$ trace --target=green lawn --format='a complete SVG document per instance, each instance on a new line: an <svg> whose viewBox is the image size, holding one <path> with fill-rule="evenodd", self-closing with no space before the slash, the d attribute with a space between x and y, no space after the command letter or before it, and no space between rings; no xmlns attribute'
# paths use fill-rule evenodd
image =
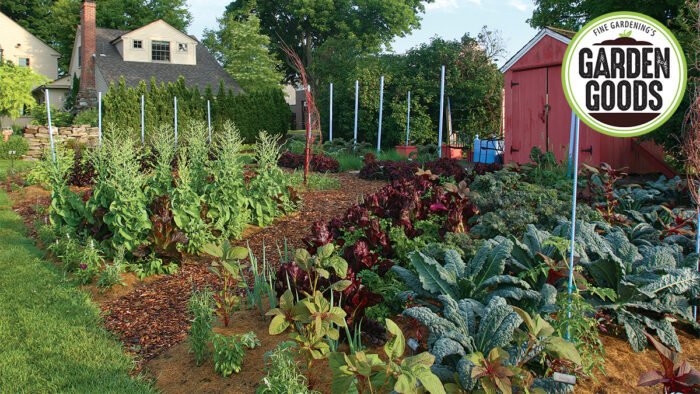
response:
<svg viewBox="0 0 700 394"><path fill-rule="evenodd" d="M18 172L27 171L33 167L34 163L33 161L28 161L14 160L14 169ZM11 160L5 159L0 159L0 180L6 179L7 172L12 166Z"/></svg>
<svg viewBox="0 0 700 394"><path fill-rule="evenodd" d="M42 252L34 246L33 241L25 236L26 229L19 216L11 210L10 203L5 193L0 190L0 392L23 392L138 393L153 392L151 385L145 379L129 377L134 362L122 352L120 346L100 324L98 309L90 300L88 295L66 282L60 268L42 259Z"/></svg>

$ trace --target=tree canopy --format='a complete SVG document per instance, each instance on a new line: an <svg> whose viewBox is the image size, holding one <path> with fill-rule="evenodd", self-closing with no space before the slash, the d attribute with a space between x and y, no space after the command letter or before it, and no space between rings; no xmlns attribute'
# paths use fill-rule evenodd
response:
<svg viewBox="0 0 700 394"><path fill-rule="evenodd" d="M20 116L25 107L30 108L37 103L32 95L32 89L37 86L46 83L47 79L28 67L22 67L15 65L10 62L0 62L0 116L7 116L13 118Z"/></svg>
<svg viewBox="0 0 700 394"><path fill-rule="evenodd" d="M453 128L470 136L499 133L502 75L474 39L467 34L458 40L447 40L435 38L408 51L405 55L387 54L366 54L352 39L335 39L327 41L315 54L314 72L319 80L317 102L326 133L329 104L329 82L334 83L334 136L349 140L353 138L355 79L360 80L358 140L376 143L379 106L380 76L385 75L382 143L389 146L404 142L406 128L407 92L411 90L411 140L418 144L436 143L439 118L440 67L446 65L446 96L450 98Z"/></svg>
<svg viewBox="0 0 700 394"><path fill-rule="evenodd" d="M62 56L59 60L59 66L61 73L67 72L73 46L76 29L80 21L80 12L81 0L3 0L0 4L0 11L18 23L30 32L57 50ZM97 4L97 26L101 27L128 30L135 29L155 20L162 19L177 28L184 31L191 21L191 15L188 9L186 0L99 0Z"/></svg>
<svg viewBox="0 0 700 394"><path fill-rule="evenodd" d="M274 1L234 0L227 6L226 13L243 20L249 13L259 16L262 33L270 37L279 58L286 58L280 46L283 42L294 50L301 59L306 69L310 69L313 63L313 51L332 38L351 38L364 50L375 51L383 45L388 45L393 38L405 35L421 25L419 13L424 12L424 4L434 0L282 0ZM296 80L299 72L287 64L285 72L288 81Z"/></svg>
<svg viewBox="0 0 700 394"><path fill-rule="evenodd" d="M283 79L282 64L269 52L270 38L260 33L260 21L255 14L246 19L236 19L232 14L226 14L218 20L219 24L219 30L205 30L203 43L232 77L247 92L268 89L281 89L281 83Z"/></svg>

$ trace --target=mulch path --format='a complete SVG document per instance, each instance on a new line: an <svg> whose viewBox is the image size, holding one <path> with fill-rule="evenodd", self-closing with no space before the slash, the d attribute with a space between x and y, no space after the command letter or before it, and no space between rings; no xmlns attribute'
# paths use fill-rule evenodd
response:
<svg viewBox="0 0 700 394"><path fill-rule="evenodd" d="M105 302L99 307L103 310L105 327L118 335L125 346L125 350L136 357L137 364L136 371L140 370L145 362L184 340L189 329L189 317L187 313L187 304L192 289L201 288L207 285L218 288L218 279L206 270L206 260L198 259L187 259L187 263L175 274L163 277L155 281L138 287L117 299ZM368 181L360 179L354 174L337 174L341 184L341 190L303 192L303 205L300 211L278 220L271 226L253 231L237 244L244 245L248 244L261 262L263 242L265 246L267 262L273 266L279 264L278 244L283 249L285 238L289 247L302 247L301 239L309 233L312 223L318 220L328 221L333 217L341 214L364 195L375 191L387 183L380 181Z"/></svg>

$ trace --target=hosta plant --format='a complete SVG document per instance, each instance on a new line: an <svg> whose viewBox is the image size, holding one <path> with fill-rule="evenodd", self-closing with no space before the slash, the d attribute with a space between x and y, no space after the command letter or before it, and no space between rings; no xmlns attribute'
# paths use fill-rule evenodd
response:
<svg viewBox="0 0 700 394"><path fill-rule="evenodd" d="M388 362L383 361L378 354L367 354L363 351L358 351L351 355L336 352L331 354L329 362L333 374L332 391L340 393L354 391L361 393L368 392L372 393L377 392L417 393L428 392L435 394L446 392L439 378L429 370L436 358L427 352L401 359L405 351L405 340L401 330L391 319L386 319L387 329L391 337L385 344L384 349Z"/></svg>

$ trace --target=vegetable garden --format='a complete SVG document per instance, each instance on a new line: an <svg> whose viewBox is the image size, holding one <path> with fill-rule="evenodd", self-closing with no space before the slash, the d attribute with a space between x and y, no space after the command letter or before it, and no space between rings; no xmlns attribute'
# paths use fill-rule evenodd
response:
<svg viewBox="0 0 700 394"><path fill-rule="evenodd" d="M206 124L192 121L183 128L176 146L170 127L157 127L145 145L118 129L106 128L100 148L57 147L55 161L50 152L23 178L9 177L3 185L26 184L10 194L42 246L62 268L68 280L92 293L101 308L105 327L121 340L124 351L136 357L136 369L154 377L156 387L165 391L197 390L271 393L288 392L527 392L598 392L607 384L619 385L619 393L637 390L636 384L689 393L700 390L698 363L700 327L693 312L700 302L700 278L696 248L697 214L685 180L630 177L605 165L584 168L580 171L573 280L569 296L569 238L573 187L565 165L534 149L531 165L488 165L424 156L415 161L378 160L372 153L365 155L359 174L341 173L332 145L314 155L311 168L317 171L304 187L299 172L279 167L299 168L303 160L276 136L261 132L254 145L248 145L232 123L223 123L210 145ZM646 360L624 372L619 361ZM606 353L610 344L618 359Z"/></svg>

